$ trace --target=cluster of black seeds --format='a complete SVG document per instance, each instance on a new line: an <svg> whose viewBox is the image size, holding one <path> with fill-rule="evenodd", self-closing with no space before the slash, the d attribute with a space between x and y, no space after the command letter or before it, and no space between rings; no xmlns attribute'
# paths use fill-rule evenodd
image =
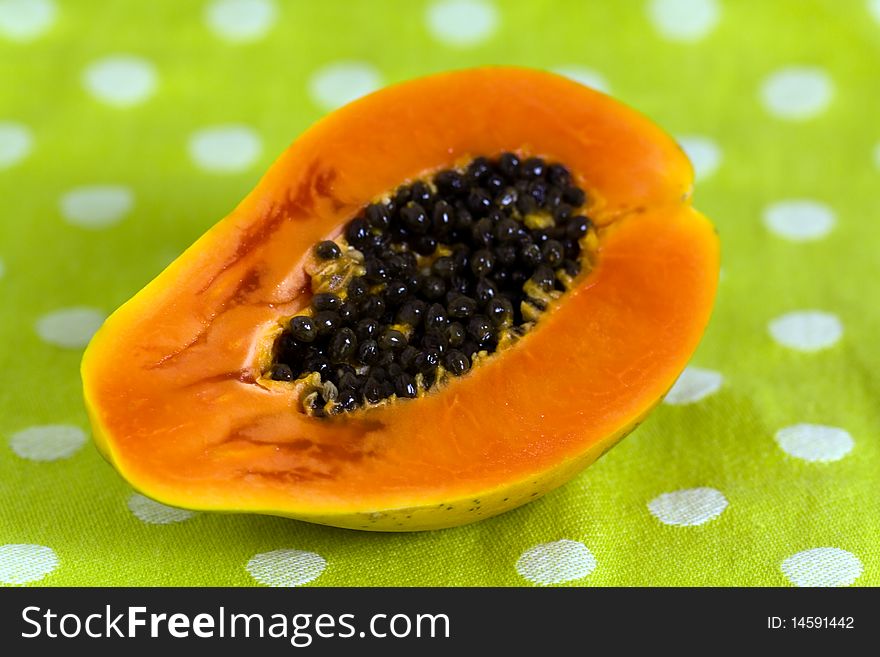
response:
<svg viewBox="0 0 880 657"><path fill-rule="evenodd" d="M566 167L534 157L522 160L511 152L494 160L477 157L464 170L442 170L430 180L400 186L388 200L371 204L345 226L341 240L320 242L314 252L330 274L319 280L309 311L293 318L277 340L271 375L274 380L291 381L310 376L314 387L304 401L306 411L317 416L348 411L392 397L413 398L446 375L465 375L479 352L493 353L505 336L515 337L527 331L550 298L558 297L581 270L582 240L592 227L589 219L578 211L585 204L585 193L574 184ZM321 280L333 281L329 291L321 291Z"/></svg>

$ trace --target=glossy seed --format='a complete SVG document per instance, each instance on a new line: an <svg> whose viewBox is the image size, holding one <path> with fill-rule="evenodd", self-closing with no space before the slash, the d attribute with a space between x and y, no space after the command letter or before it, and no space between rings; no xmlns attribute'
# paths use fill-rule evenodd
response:
<svg viewBox="0 0 880 657"><path fill-rule="evenodd" d="M471 319L468 324L468 334L480 345L484 345L490 341L494 335L491 323L485 316L479 315Z"/></svg>
<svg viewBox="0 0 880 657"><path fill-rule="evenodd" d="M441 278L437 276L430 275L423 278L420 283L421 290L427 299L433 300L438 299L444 295L446 290L445 284Z"/></svg>
<svg viewBox="0 0 880 657"><path fill-rule="evenodd" d="M464 374L470 367L470 363L466 355L458 350L451 350L444 356L444 366L448 371L457 376Z"/></svg>
<svg viewBox="0 0 880 657"><path fill-rule="evenodd" d="M349 389L352 390L357 390L362 386L362 382L356 374L352 372L345 372L338 376L338 389L343 390Z"/></svg>
<svg viewBox="0 0 880 657"><path fill-rule="evenodd" d="M380 351L376 340L369 339L362 342L361 343L358 348L358 358L359 362L365 365L371 365L376 363L379 357Z"/></svg>
<svg viewBox="0 0 880 657"><path fill-rule="evenodd" d="M364 212L367 223L373 228L383 230L388 228L391 223L391 218L387 207L383 204L369 204L366 208Z"/></svg>
<svg viewBox="0 0 880 657"><path fill-rule="evenodd" d="M366 268L365 278L370 282L375 284L385 281L389 276L388 269L385 263L378 258L372 257L365 260L365 270Z"/></svg>
<svg viewBox="0 0 880 657"><path fill-rule="evenodd" d="M491 251L485 249L481 249L474 254L470 262L471 270L475 276L480 277L487 275L492 271L495 263L495 259Z"/></svg>
<svg viewBox="0 0 880 657"><path fill-rule="evenodd" d="M312 355L306 359L303 365L304 370L308 372L317 372L320 376L322 380L326 380L332 375L332 367L327 359L319 355Z"/></svg>
<svg viewBox="0 0 880 657"><path fill-rule="evenodd" d="M485 157L480 156L471 161L466 170L466 175L473 183L480 183L491 171L491 165L488 159Z"/></svg>
<svg viewBox="0 0 880 657"><path fill-rule="evenodd" d="M493 243L494 227L492 221L488 218L484 217L476 222L471 229L471 237L474 244L479 247L488 247Z"/></svg>
<svg viewBox="0 0 880 657"><path fill-rule="evenodd" d="M553 215L558 224L566 221L571 215L573 211L572 207L569 205L564 203L560 203L553 211Z"/></svg>
<svg viewBox="0 0 880 657"><path fill-rule="evenodd" d="M448 339L445 333L440 330L435 330L424 334L421 339L421 347L424 349L433 349L437 351L441 354L445 352L448 346Z"/></svg>
<svg viewBox="0 0 880 657"><path fill-rule="evenodd" d="M317 244L315 248L315 252L318 258L322 260L333 260L341 257L342 253L338 245L334 241L326 240Z"/></svg>
<svg viewBox="0 0 880 657"><path fill-rule="evenodd" d="M354 354L357 348L357 339L354 332L349 328L341 328L331 339L328 350L331 360L335 363L343 363L349 360Z"/></svg>
<svg viewBox="0 0 880 657"><path fill-rule="evenodd" d="M404 348L398 356L398 362L401 368L406 371L409 371L414 369L415 360L419 353L418 349L410 345Z"/></svg>
<svg viewBox="0 0 880 657"><path fill-rule="evenodd" d="M570 239L579 239L586 235L590 226L590 222L588 218L580 215L569 218L566 228L566 236Z"/></svg>
<svg viewBox="0 0 880 657"><path fill-rule="evenodd" d="M497 173L490 173L485 179L483 183L484 188L493 196L497 194L505 185L505 178Z"/></svg>
<svg viewBox="0 0 880 657"><path fill-rule="evenodd" d="M498 169L509 179L514 179L519 175L520 159L513 153L508 152L502 154L499 159Z"/></svg>
<svg viewBox="0 0 880 657"><path fill-rule="evenodd" d="M495 200L496 204L502 208L508 208L514 205L518 198L518 193L516 189L512 187L507 187L500 191Z"/></svg>
<svg viewBox="0 0 880 657"><path fill-rule="evenodd" d="M337 407L342 411L346 411L346 412L354 410L358 405L355 395L353 390L346 390L339 393L336 402Z"/></svg>
<svg viewBox="0 0 880 657"><path fill-rule="evenodd" d="M378 344L381 349L390 350L398 350L407 346L407 339L404 334L397 330L389 328L383 331L379 339Z"/></svg>
<svg viewBox="0 0 880 657"><path fill-rule="evenodd" d="M294 377L291 367L286 364L280 363L276 363L273 367L271 373L271 379L278 381L292 381Z"/></svg>
<svg viewBox="0 0 880 657"><path fill-rule="evenodd" d="M338 310L342 303L342 299L337 295L330 293L320 293L314 295L312 299L312 305L314 309L318 311L333 310Z"/></svg>
<svg viewBox="0 0 880 657"><path fill-rule="evenodd" d="M415 252L423 256L428 256L433 254L437 247L437 239L431 235L421 235L412 242L412 247Z"/></svg>
<svg viewBox="0 0 880 657"><path fill-rule="evenodd" d="M487 191L479 188L475 188L469 193L467 204L468 209L476 216L481 217L488 213L492 205L492 198Z"/></svg>
<svg viewBox="0 0 880 657"><path fill-rule="evenodd" d="M417 396L417 389L413 378L408 373L400 373L393 378L395 392L399 397L414 398Z"/></svg>
<svg viewBox="0 0 880 657"><path fill-rule="evenodd" d="M401 185L395 192L393 200L396 207L402 208L410 201L412 193L410 186L406 185Z"/></svg>
<svg viewBox="0 0 880 657"><path fill-rule="evenodd" d="M358 310L356 305L352 302L345 301L340 306L337 311L343 323L346 324L352 323L356 321L358 317Z"/></svg>
<svg viewBox="0 0 880 657"><path fill-rule="evenodd" d="M529 158L524 161L521 166L521 171L524 177L535 179L542 177L544 175L545 167L544 161L542 159L533 157L534 158Z"/></svg>
<svg viewBox="0 0 880 657"><path fill-rule="evenodd" d="M304 316L298 316L291 319L289 324L292 335L298 340L305 343L311 343L318 337L318 330L315 323L310 317Z"/></svg>
<svg viewBox="0 0 880 657"><path fill-rule="evenodd" d="M564 247L559 241L550 239L542 245L541 251L544 262L553 267L557 266L564 259L565 253Z"/></svg>
<svg viewBox="0 0 880 657"><path fill-rule="evenodd" d="M552 290L555 282L555 277L552 269L546 265L540 265L535 271L531 278L534 283L546 291Z"/></svg>
<svg viewBox="0 0 880 657"><path fill-rule="evenodd" d="M456 274L451 277L448 286L448 290L457 294L468 295L471 291L471 284L468 278L461 275Z"/></svg>
<svg viewBox="0 0 880 657"><path fill-rule="evenodd" d="M409 289L406 283L400 280L395 280L387 283L384 292L384 297L387 304L388 305L395 308L397 307L406 300L409 294Z"/></svg>
<svg viewBox="0 0 880 657"><path fill-rule="evenodd" d="M459 194L465 190L466 184L464 176L457 171L449 170L445 170L438 173L434 179L435 184L440 192L447 195L452 196Z"/></svg>
<svg viewBox="0 0 880 657"><path fill-rule="evenodd" d="M345 232L345 236L348 243L356 247L360 245L369 237L370 233L367 223L364 219L354 219L349 223Z"/></svg>
<svg viewBox="0 0 880 657"><path fill-rule="evenodd" d="M516 236L519 225L517 222L512 219L506 217L501 219L495 227L495 238L499 241L507 241L512 239Z"/></svg>
<svg viewBox="0 0 880 657"><path fill-rule="evenodd" d="M420 372L424 373L430 371L438 366L440 362L440 353L435 349L425 349L416 356L414 363L415 368Z"/></svg>
<svg viewBox="0 0 880 657"><path fill-rule="evenodd" d="M494 282L486 278L482 278L477 283L475 289L475 296L476 300L479 305L484 305L499 293L498 289Z"/></svg>
<svg viewBox="0 0 880 657"><path fill-rule="evenodd" d="M508 325L511 321L513 317L513 307L511 301L505 297L495 297L487 305L485 311L491 322L497 327Z"/></svg>
<svg viewBox="0 0 880 657"><path fill-rule="evenodd" d="M426 331L435 330L441 330L445 328L447 320L445 308L439 303L435 303L428 307L425 316L424 323Z"/></svg>
<svg viewBox="0 0 880 657"><path fill-rule="evenodd" d="M333 311L322 311L314 314L314 325L319 336L323 336L330 335L340 327L342 323L339 314Z"/></svg>
<svg viewBox="0 0 880 657"><path fill-rule="evenodd" d="M458 347L462 345L465 339L466 333L464 327L458 322L451 322L447 328L447 334L448 344L453 347Z"/></svg>
<svg viewBox="0 0 880 657"><path fill-rule="evenodd" d="M456 264L452 257L448 256L441 256L435 260L431 268L433 274L444 280L449 280L455 272L457 268Z"/></svg>
<svg viewBox="0 0 880 657"><path fill-rule="evenodd" d="M433 195L429 186L424 181L417 181L411 185L411 199L415 202L425 205L431 201Z"/></svg>
<svg viewBox="0 0 880 657"><path fill-rule="evenodd" d="M382 394L379 382L374 378L372 377L367 379L363 389L364 400L368 403L376 403L382 399Z"/></svg>
<svg viewBox="0 0 880 657"><path fill-rule="evenodd" d="M430 222L424 208L420 204L414 203L403 208L400 213L402 224L409 230L416 234L424 234L430 229Z"/></svg>
<svg viewBox="0 0 880 657"><path fill-rule="evenodd" d="M379 296L375 295L371 295L364 299L361 305L360 309L362 316L373 318L379 318L384 314L386 307L385 301Z"/></svg>
<svg viewBox="0 0 880 657"><path fill-rule="evenodd" d="M420 326L425 308L425 303L420 300L412 300L403 304L398 311L396 315L396 322L407 325L414 329Z"/></svg>
<svg viewBox="0 0 880 657"><path fill-rule="evenodd" d="M576 276L580 273L581 269L580 264L576 261L571 260L567 260L563 262L562 267L566 274L572 277Z"/></svg>
<svg viewBox="0 0 880 657"><path fill-rule="evenodd" d="M567 168L560 164L556 163L547 167L547 177L550 182L555 185L564 186L568 185L570 183L571 175Z"/></svg>
<svg viewBox="0 0 880 657"><path fill-rule="evenodd" d="M354 277L349 283L347 287L348 299L357 301L365 297L369 290L369 284L363 277Z"/></svg>
<svg viewBox="0 0 880 657"><path fill-rule="evenodd" d="M465 319L471 316L475 311L478 303L472 298L462 295L456 295L447 305L447 312L450 317L460 319Z"/></svg>
<svg viewBox="0 0 880 657"><path fill-rule="evenodd" d="M356 326L356 335L359 340L364 341L362 340L374 339L378 337L380 330L380 324L375 318L364 318L359 321Z"/></svg>
<svg viewBox="0 0 880 657"><path fill-rule="evenodd" d="M432 214L432 228L435 235L444 236L453 228L454 220L454 209L447 201L441 200L435 204Z"/></svg>

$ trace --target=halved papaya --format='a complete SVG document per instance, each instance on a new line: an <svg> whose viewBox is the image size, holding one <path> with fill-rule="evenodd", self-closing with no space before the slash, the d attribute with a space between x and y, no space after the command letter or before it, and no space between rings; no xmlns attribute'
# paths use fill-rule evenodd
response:
<svg viewBox="0 0 880 657"><path fill-rule="evenodd" d="M677 144L646 118L604 95L559 76L527 69L492 67L436 75L386 88L328 115L291 144L242 203L106 321L87 349L82 367L86 403L99 450L136 489L164 503L193 509L265 513L355 529L398 531L448 527L488 517L526 503L569 479L616 443L662 399L696 348L713 306L719 262L717 237L709 221L690 206L692 170ZM398 306L422 295L422 312L439 305L430 322L447 337L428 330L428 318L405 319ZM448 271L439 292L424 280L458 255L464 274L456 284ZM386 268L391 257L410 266L396 298ZM475 286L492 284L501 301L489 310ZM464 345L453 350L455 320L461 312ZM534 263L546 276L521 268L538 245ZM503 190L526 200L505 207ZM482 314L475 333L464 320ZM400 348L409 340L409 361Z"/></svg>

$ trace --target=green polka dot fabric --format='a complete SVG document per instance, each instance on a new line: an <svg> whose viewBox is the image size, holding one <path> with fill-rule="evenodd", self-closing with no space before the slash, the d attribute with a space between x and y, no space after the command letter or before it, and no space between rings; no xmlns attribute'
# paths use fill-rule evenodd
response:
<svg viewBox="0 0 880 657"><path fill-rule="evenodd" d="M634 0L625 2L461 0L150 0L0 0L0 358L0 582L10 585L314 585L649 585L880 586L880 348L876 339L880 319L880 194L880 0ZM133 492L91 445L78 370L83 348L103 319L237 204L286 145L327 111L389 83L444 70L486 64L516 64L552 70L612 94L646 113L677 138L696 166L695 204L713 219L721 236L723 264L716 308L702 345L667 398L638 430L571 483L516 511L462 528L413 534L369 534L263 516L198 513L165 507Z"/></svg>

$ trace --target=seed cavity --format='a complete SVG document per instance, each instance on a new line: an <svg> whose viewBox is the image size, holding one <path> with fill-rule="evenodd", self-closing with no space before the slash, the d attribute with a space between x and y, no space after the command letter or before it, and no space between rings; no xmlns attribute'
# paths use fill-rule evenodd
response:
<svg viewBox="0 0 880 657"><path fill-rule="evenodd" d="M595 229L583 210L587 197L564 165L506 152L495 158L477 157L461 168L438 171L431 178L402 185L387 197L368 205L345 226L339 238L316 243L307 271L311 279L311 305L285 323L275 343L273 360L266 375L275 381L292 382L299 389L301 409L309 415L323 417L424 395L475 368L525 335L591 265L597 241Z"/></svg>

